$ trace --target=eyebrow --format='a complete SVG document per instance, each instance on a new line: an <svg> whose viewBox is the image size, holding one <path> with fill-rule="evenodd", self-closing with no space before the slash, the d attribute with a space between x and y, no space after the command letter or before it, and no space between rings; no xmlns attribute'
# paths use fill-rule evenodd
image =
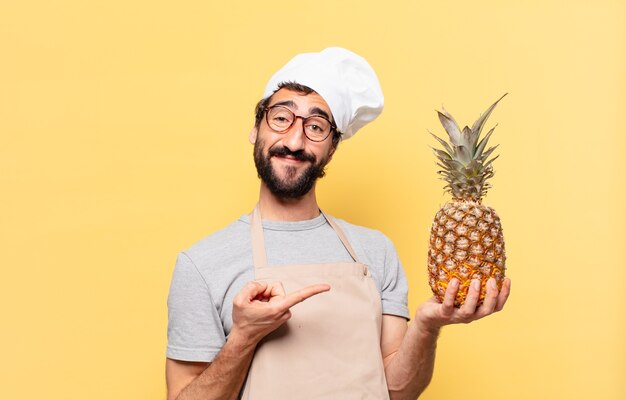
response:
<svg viewBox="0 0 626 400"><path fill-rule="evenodd" d="M318 107L312 107L309 111L311 115L319 115L323 116L329 120L332 121L332 119L330 115L324 110ZM281 106L285 106L293 108L298 109L297 105L291 100L284 100L286 101L278 102L268 107Z"/></svg>
<svg viewBox="0 0 626 400"><path fill-rule="evenodd" d="M312 114L319 115L326 117L329 120L331 120L331 118L329 114L325 111L322 109L318 107L314 107L309 110Z"/></svg>

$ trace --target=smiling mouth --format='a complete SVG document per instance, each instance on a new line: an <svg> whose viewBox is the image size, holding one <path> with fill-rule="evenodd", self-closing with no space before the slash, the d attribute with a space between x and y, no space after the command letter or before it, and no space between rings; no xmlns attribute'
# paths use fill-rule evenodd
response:
<svg viewBox="0 0 626 400"><path fill-rule="evenodd" d="M272 156L272 157L291 164L298 164L303 163L307 160L304 160L295 156L291 155L274 155L276 156Z"/></svg>

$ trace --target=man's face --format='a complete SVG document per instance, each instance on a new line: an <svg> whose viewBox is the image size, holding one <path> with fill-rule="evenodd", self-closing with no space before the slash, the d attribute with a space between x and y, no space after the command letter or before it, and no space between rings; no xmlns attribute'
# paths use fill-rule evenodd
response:
<svg viewBox="0 0 626 400"><path fill-rule="evenodd" d="M304 133L301 119L297 119L288 131L284 133L277 133L268 126L264 117L258 128L254 128L250 135L250 140L254 145L254 158L257 171L260 177L273 194L280 198L300 198L310 191L318 178L324 176L324 168L330 160L334 151L332 147L332 134L322 142L311 142ZM324 100L316 92L305 95L286 89L281 89L272 96L269 107L280 104L292 110L296 115L307 116L314 114L326 114L331 117L330 109Z"/></svg>

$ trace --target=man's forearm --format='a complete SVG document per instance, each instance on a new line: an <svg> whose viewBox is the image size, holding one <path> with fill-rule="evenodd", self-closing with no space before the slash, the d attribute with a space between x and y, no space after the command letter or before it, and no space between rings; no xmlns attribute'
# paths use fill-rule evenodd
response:
<svg viewBox="0 0 626 400"><path fill-rule="evenodd" d="M422 327L416 319L408 328L401 345L391 361L385 369L386 377L391 400L415 400L424 390L429 384L433 374L437 339L440 329L432 330Z"/></svg>
<svg viewBox="0 0 626 400"><path fill-rule="evenodd" d="M220 352L210 365L180 393L176 400L233 400L237 399L253 357L256 346L236 337L231 336Z"/></svg>

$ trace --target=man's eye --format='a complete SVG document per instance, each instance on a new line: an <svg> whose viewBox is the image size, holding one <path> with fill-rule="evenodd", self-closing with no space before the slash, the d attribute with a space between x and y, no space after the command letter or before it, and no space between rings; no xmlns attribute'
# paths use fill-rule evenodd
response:
<svg viewBox="0 0 626 400"><path fill-rule="evenodd" d="M278 122L289 122L289 119L285 117L279 116L277 116L272 119Z"/></svg>

